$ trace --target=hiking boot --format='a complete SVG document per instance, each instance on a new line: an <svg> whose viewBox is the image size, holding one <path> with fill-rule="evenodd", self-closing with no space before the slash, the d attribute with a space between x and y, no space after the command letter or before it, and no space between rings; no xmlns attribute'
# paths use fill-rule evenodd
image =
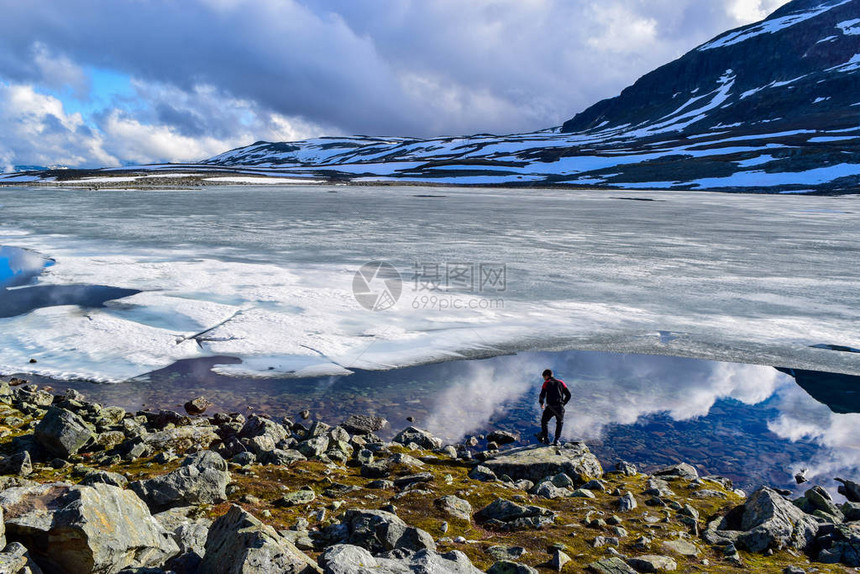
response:
<svg viewBox="0 0 860 574"><path fill-rule="evenodd" d="M535 434L535 437L539 443L547 445L549 444L549 442L548 438L544 436L540 433L536 433L538 434Z"/></svg>

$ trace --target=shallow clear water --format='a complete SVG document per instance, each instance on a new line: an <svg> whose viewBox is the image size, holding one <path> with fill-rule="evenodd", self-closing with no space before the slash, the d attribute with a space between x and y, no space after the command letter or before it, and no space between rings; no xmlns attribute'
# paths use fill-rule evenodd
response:
<svg viewBox="0 0 860 574"><path fill-rule="evenodd" d="M550 368L571 387L573 398L567 408L563 439L584 439L608 469L619 459L635 462L648 469L683 461L695 464L703 474L718 474L732 478L740 488L750 489L762 484L792 487L794 472L808 467L811 481L831 486L833 476L859 476L860 416L852 393L860 389L860 377L845 378L849 385L839 393L826 396L829 406L812 397L827 389L827 381L806 377L804 390L788 375L774 368L673 357L582 351L552 353L530 352L481 360L457 361L378 372L363 371L347 376L300 379L238 379L215 375L209 369L212 359L184 362L123 385L48 382L57 392L70 385L104 404L117 404L129 409L180 410L183 402L201 394L215 403L211 410L297 417L301 409L310 409L313 417L335 424L351 414L377 414L391 421L386 437L409 424L405 417L451 442L494 429L511 430L532 443L540 416L537 400L543 368Z"/></svg>

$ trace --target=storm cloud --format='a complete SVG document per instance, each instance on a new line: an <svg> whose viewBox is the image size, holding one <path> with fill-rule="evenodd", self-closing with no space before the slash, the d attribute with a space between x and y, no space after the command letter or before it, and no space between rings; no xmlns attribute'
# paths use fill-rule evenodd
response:
<svg viewBox="0 0 860 574"><path fill-rule="evenodd" d="M0 132L1 164L60 163L68 165L105 165L132 162L192 160L260 139L297 139L322 135L358 134L419 136L530 131L555 126L600 99L614 95L648 71L679 56L722 31L760 19L787 0L580 0L518 0L434 1L276 0L96 1L0 0L5 26L0 41L0 104L4 109L1 130L28 112L13 105L10 93L30 89L36 98L52 98L62 109L50 115L60 120L64 151L56 150L56 129L46 146L18 130ZM107 99L92 82L93 70L107 70L131 79L131 94ZM68 107L84 109L79 118ZM124 141L130 137L143 138L141 143ZM44 131L52 119L43 115Z"/></svg>

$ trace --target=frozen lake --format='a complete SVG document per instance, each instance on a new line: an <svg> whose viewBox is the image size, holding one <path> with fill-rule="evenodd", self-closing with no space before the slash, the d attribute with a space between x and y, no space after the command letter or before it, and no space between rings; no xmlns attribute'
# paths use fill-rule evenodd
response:
<svg viewBox="0 0 860 574"><path fill-rule="evenodd" d="M333 375L509 352L570 349L624 351L860 374L860 354L812 346L860 347L858 292L860 285L860 197L759 196L672 192L576 192L564 190L462 189L403 187L236 187L181 191L89 191L23 187L0 189L0 245L30 249L54 261L25 288L74 286L112 288L131 295L83 307L69 300L41 301L29 312L0 318L0 371L120 381L188 359L219 355L242 359L213 367L220 374L269 377ZM366 284L371 295L388 286L386 310L368 311L354 295L357 270L370 261L386 261L402 280Z"/></svg>

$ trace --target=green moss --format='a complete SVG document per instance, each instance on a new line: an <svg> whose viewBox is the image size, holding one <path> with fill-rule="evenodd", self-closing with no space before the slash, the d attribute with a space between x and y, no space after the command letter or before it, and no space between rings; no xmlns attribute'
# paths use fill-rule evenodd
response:
<svg viewBox="0 0 860 574"><path fill-rule="evenodd" d="M290 528L300 516L309 519L313 528L323 528L348 508L380 508L391 502L397 506L399 516L410 524L426 530L435 538L464 536L470 544L440 543L440 552L455 548L465 553L479 569L486 570L495 561L486 551L491 545L522 546L528 551L519 561L535 567L545 567L550 557L547 548L560 543L573 560L565 571L580 571L587 564L605 557L607 548L593 548L595 536L613 536L612 527L592 528L584 526L586 514L591 510L605 519L617 513L627 534L617 551L632 556L648 553L667 553L658 542L685 535L689 529L679 521L679 513L671 508L649 507L644 504L648 496L642 494L648 480L643 474L631 477L615 473L604 475L609 492L617 488L634 493L641 505L625 515L617 512L617 498L605 492L595 492L595 499L575 498L543 499L496 482L484 483L468 479L469 466L444 456L432 455L438 458L425 458L425 466L419 470L400 465L394 474L431 473L434 480L419 488L431 490L432 494L411 493L392 501L395 491L363 488L370 480L361 476L357 467L330 467L320 462L304 461L290 467L251 465L249 474L242 469L232 471L233 488L227 502L203 510L207 516L216 517L225 513L230 504L237 504L276 529ZM476 511L500 497L547 508L557 513L555 523L543 529L513 532L494 532L469 521L451 517L435 506L434 500L445 495L455 495L468 501ZM806 557L780 552L770 557L742 553L744 568L730 564L719 552L692 538L703 552L696 558L674 556L681 572L745 572L780 573L788 565L808 566ZM722 497L698 498L683 484L671 484L677 502L693 506L700 514L700 526L744 501L737 495L714 484L708 484L708 488L722 493ZM153 464L152 457L103 467L88 462L90 467L121 473L133 480L164 474L179 467L180 459L164 465ZM275 503L286 492L306 487L310 487L318 497L310 504L284 508ZM62 480L73 481L71 466L61 469L40 466L29 478L42 482ZM334 500L322 494L332 482L361 487L341 497L342 506L337 511L330 509ZM432 454L395 445L390 450L420 458ZM648 551L635 548L633 544L642 535L656 540ZM815 563L819 572L846 572L844 567ZM0 416L23 416L13 408L0 403ZM668 511L670 522L649 523L645 517L664 517ZM313 513L323 508L327 508L325 521L318 522ZM13 436L0 437L0 450L7 449ZM8 430L17 436L31 432L0 426L0 430ZM440 528L443 522L448 522L448 531L443 534ZM246 494L252 496L253 503L244 502Z"/></svg>

